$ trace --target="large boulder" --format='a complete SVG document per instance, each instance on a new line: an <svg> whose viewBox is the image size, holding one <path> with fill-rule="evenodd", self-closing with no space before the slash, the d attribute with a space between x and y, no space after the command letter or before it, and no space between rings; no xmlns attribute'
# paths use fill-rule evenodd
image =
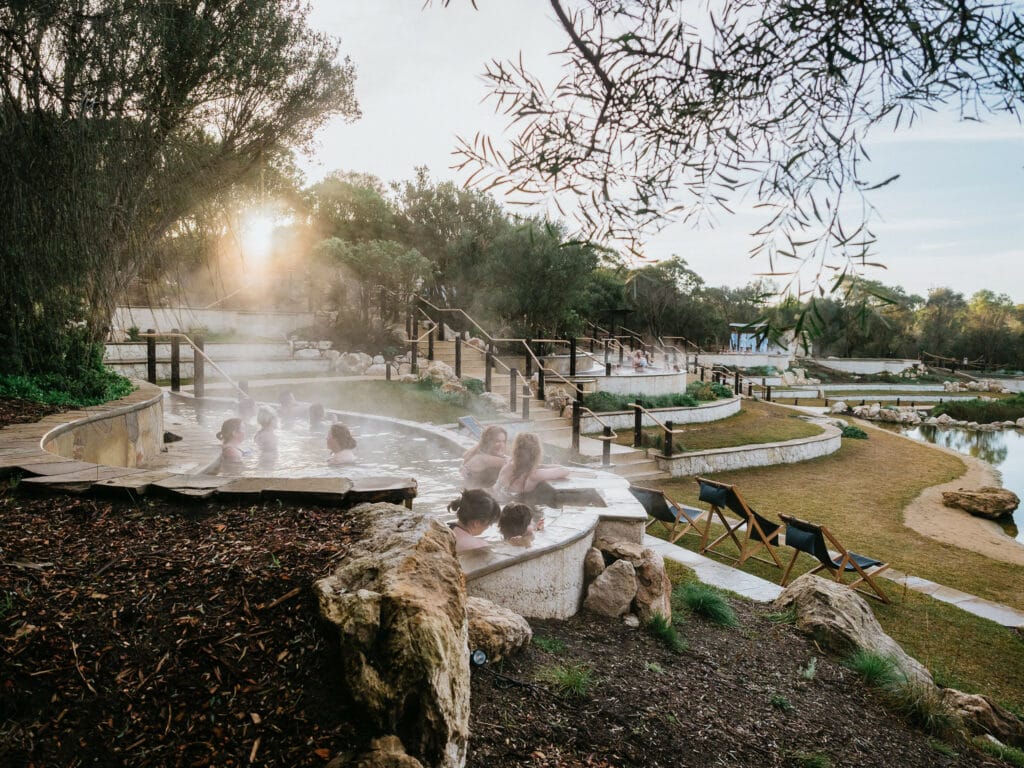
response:
<svg viewBox="0 0 1024 768"><path fill-rule="evenodd" d="M962 509L976 516L996 520L1007 517L1019 506L1020 499L1015 493L1006 489L992 486L985 486L974 490L968 490L961 488L954 491L946 491L942 493L942 499L945 506Z"/></svg>
<svg viewBox="0 0 1024 768"><path fill-rule="evenodd" d="M632 542L602 538L596 540L594 546L604 554L606 562L621 559L628 560L634 567L639 565L643 558L644 548L639 544Z"/></svg>
<svg viewBox="0 0 1024 768"><path fill-rule="evenodd" d="M503 412L508 410L509 403L508 398L493 392L484 392L478 398L488 405L494 410L498 412Z"/></svg>
<svg viewBox="0 0 1024 768"><path fill-rule="evenodd" d="M392 735L372 740L368 751L362 755L355 761L354 768L423 768L423 764L418 760L408 755L405 750L400 739ZM346 755L337 758L328 763L327 768L345 768L353 765L350 757Z"/></svg>
<svg viewBox="0 0 1024 768"><path fill-rule="evenodd" d="M470 649L484 649L489 660L496 662L506 657L529 643L532 638L532 630L528 622L520 615L485 598L470 596L467 600L468 630Z"/></svg>
<svg viewBox="0 0 1024 768"><path fill-rule="evenodd" d="M796 612L796 626L802 631L812 636L818 644L843 657L861 649L889 657L907 680L933 690L934 682L928 670L903 651L902 647L883 631L867 603L858 593L846 586L811 574L805 574L792 582L772 604L778 610L783 611L793 607Z"/></svg>
<svg viewBox="0 0 1024 768"><path fill-rule="evenodd" d="M948 709L961 718L971 732L977 735L991 735L1003 743L1019 748L1024 747L1024 721L1012 713L1001 707L986 696L977 694L969 694L953 689L942 689L942 702Z"/></svg>
<svg viewBox="0 0 1024 768"><path fill-rule="evenodd" d="M616 560L603 571L589 586L583 608L589 611L600 615L616 618L628 613L637 591L637 581L634 566L627 560Z"/></svg>
<svg viewBox="0 0 1024 768"><path fill-rule="evenodd" d="M838 401L833 403L830 407L829 412L839 414L845 413L850 409L846 402L842 401Z"/></svg>
<svg viewBox="0 0 1024 768"><path fill-rule="evenodd" d="M419 372L419 380L424 381L429 380L432 385L439 388L448 382L453 380L457 382L458 380L455 376L454 371L448 364L437 360L426 362Z"/></svg>
<svg viewBox="0 0 1024 768"><path fill-rule="evenodd" d="M322 617L337 628L343 682L371 728L381 735L396 735L409 753L425 765L457 768L465 763L469 728L469 658L464 577L455 553L455 540L450 530L432 517L389 504L373 504L356 508L365 522L368 537L356 544L334 573L316 583Z"/></svg>
<svg viewBox="0 0 1024 768"><path fill-rule="evenodd" d="M648 547L642 550L642 559L635 567L637 583L637 589L634 601L635 612L642 622L647 623L656 613L661 615L669 621L672 615L671 604L671 582L666 574L663 557Z"/></svg>
<svg viewBox="0 0 1024 768"><path fill-rule="evenodd" d="M601 574L605 569L606 565L601 551L592 546L587 552L584 559L584 583L589 584Z"/></svg>

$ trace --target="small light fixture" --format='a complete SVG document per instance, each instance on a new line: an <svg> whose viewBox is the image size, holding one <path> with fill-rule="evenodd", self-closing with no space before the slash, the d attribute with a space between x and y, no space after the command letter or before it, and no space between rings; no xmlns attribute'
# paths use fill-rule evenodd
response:
<svg viewBox="0 0 1024 768"><path fill-rule="evenodd" d="M487 653L482 649L477 648L471 652L470 660L473 666L482 667L487 661Z"/></svg>

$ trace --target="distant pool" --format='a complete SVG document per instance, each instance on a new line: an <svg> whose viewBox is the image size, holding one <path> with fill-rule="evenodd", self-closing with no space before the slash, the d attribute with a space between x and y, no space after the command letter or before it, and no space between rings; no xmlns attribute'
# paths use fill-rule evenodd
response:
<svg viewBox="0 0 1024 768"><path fill-rule="evenodd" d="M1024 432L1016 429L992 431L979 431L951 428L940 428L924 424L914 427L904 427L886 424L875 424L883 428L901 433L918 441L937 445L987 462L1000 472L1003 486L1024 499ZM1018 508L1013 515L1012 522L1002 524L1008 535L1015 537L1019 541L1024 542L1024 510Z"/></svg>
<svg viewBox="0 0 1024 768"><path fill-rule="evenodd" d="M278 451L263 452L253 444L252 439L258 428L254 423L247 424L244 448L248 452L240 467L230 473L246 476L299 477L341 476L351 478L387 475L416 478L418 487L414 505L424 511L441 512L460 492L462 479L460 474L462 449L451 442L421 430L405 430L401 424L387 419L342 413L338 419L349 427L358 444L356 450L358 463L350 465L330 465L325 433L311 432L304 418L285 423L277 430ZM171 413L190 423L204 427L211 434L211 445L218 444L214 437L224 420L237 415L232 408L225 405L193 402L172 398L165 405Z"/></svg>

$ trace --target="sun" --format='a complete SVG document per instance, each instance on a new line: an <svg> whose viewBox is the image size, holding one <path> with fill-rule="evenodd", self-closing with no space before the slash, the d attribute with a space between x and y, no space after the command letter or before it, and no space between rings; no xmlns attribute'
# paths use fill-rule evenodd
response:
<svg viewBox="0 0 1024 768"><path fill-rule="evenodd" d="M261 265L265 263L271 253L272 238L276 223L274 217L265 211L261 210L251 210L242 216L241 223L241 243L243 259L255 265Z"/></svg>

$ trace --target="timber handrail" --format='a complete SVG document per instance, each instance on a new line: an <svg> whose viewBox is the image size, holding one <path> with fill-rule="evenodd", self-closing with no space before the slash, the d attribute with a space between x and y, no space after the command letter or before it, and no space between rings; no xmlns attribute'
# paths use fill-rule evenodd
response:
<svg viewBox="0 0 1024 768"><path fill-rule="evenodd" d="M225 378L228 383L232 386L244 397L248 397L248 393L236 382L201 348L193 341L188 334L179 331L175 332L169 332L139 333L138 336L144 338L171 338L175 337L184 339L193 350L194 354L197 353L219 373Z"/></svg>
<svg viewBox="0 0 1024 768"><path fill-rule="evenodd" d="M664 431L673 435L684 434L686 430L676 428L670 429L648 409L641 404L633 403L628 403L627 406L634 409L638 409L643 413L650 417L652 421Z"/></svg>

